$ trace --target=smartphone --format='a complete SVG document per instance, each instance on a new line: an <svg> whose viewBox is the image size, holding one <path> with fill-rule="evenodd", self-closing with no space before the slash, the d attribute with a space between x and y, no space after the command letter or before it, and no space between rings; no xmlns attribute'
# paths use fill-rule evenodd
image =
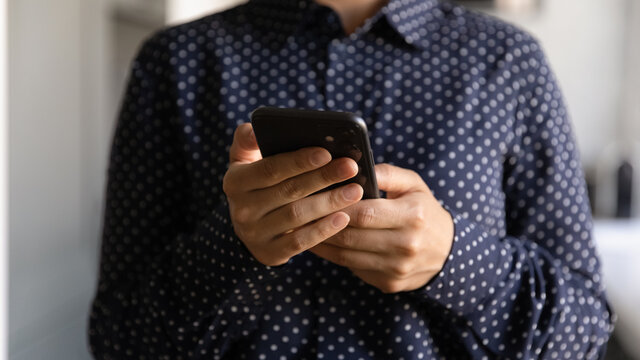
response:
<svg viewBox="0 0 640 360"><path fill-rule="evenodd" d="M261 107L251 112L251 120L258 144L263 157L274 155L280 153L293 151L306 147L322 147L329 151L334 159L344 157L352 158L358 165L359 172L355 177L340 183L330 186L326 190L354 182L360 184L364 190L363 199L372 199L380 197L375 174L373 156L370 145L366 124L363 119L351 113L343 112L294 109L285 108Z"/></svg>

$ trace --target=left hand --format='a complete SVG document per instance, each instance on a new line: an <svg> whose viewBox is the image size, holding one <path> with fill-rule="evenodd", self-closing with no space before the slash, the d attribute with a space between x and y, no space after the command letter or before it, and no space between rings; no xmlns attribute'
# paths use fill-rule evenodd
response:
<svg viewBox="0 0 640 360"><path fill-rule="evenodd" d="M438 202L420 176L413 171L386 164L380 164L375 166L379 188L387 192L387 199L363 200L343 210L350 218L349 227L309 250L316 255L334 263L348 268L360 279L386 293L392 293L414 290L425 285L442 269L451 250L454 233L454 226L451 216Z"/></svg>

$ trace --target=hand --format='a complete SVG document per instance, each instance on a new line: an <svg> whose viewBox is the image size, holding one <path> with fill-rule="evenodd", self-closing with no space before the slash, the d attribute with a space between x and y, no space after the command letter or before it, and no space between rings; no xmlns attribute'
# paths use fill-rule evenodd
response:
<svg viewBox="0 0 640 360"><path fill-rule="evenodd" d="M320 190L355 176L358 170L357 165L352 159L344 158L332 160L329 152L321 148L307 148L262 159L251 124L242 124L235 131L233 143L230 150L230 166L223 179L223 190L227 196L231 219L236 234L257 260L266 265L273 266L284 264L292 257L318 244L346 227L350 219L348 215L340 210L359 201L364 193L362 187L357 184L351 184L310 196Z"/></svg>
<svg viewBox="0 0 640 360"><path fill-rule="evenodd" d="M437 201L419 175L415 172L386 164L376 165L376 172L379 188L387 191L388 199L364 200L344 210L351 218L349 227L309 250L320 257L339 265L347 267L359 278L386 293L414 290L423 286L441 270L451 250L454 228L451 216Z"/></svg>

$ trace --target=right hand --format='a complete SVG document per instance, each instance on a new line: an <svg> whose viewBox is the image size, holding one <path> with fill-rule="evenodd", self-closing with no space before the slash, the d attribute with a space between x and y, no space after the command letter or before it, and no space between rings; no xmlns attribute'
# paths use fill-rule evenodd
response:
<svg viewBox="0 0 640 360"><path fill-rule="evenodd" d="M357 202L362 198L363 190L359 184L348 184L332 190L314 194L320 190L353 177L358 173L357 163L348 157L332 160L329 152L321 147L305 148L293 152L279 154L262 159L251 124L245 123L236 128L230 152L230 166L223 179L223 188L228 200L231 218L235 233L257 260L265 265L272 266L282 265L292 257L326 240L346 227L350 220L349 216L341 210Z"/></svg>

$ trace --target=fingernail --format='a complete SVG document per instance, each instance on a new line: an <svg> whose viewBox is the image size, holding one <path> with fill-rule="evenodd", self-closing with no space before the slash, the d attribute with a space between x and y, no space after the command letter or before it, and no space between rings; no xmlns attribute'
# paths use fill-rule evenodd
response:
<svg viewBox="0 0 640 360"><path fill-rule="evenodd" d="M251 141L256 142L257 142L257 141L254 131L252 127L250 127L249 130L248 135Z"/></svg>
<svg viewBox="0 0 640 360"><path fill-rule="evenodd" d="M343 195L346 200L350 201L358 199L361 195L359 186L355 185L350 185L343 189Z"/></svg>
<svg viewBox="0 0 640 360"><path fill-rule="evenodd" d="M342 228L347 225L348 221L349 221L348 217L344 216L334 216L332 223L335 228Z"/></svg>
<svg viewBox="0 0 640 360"><path fill-rule="evenodd" d="M326 151L319 150L314 152L311 156L311 163L315 166L319 166L327 164L331 159L331 158L330 154Z"/></svg>

